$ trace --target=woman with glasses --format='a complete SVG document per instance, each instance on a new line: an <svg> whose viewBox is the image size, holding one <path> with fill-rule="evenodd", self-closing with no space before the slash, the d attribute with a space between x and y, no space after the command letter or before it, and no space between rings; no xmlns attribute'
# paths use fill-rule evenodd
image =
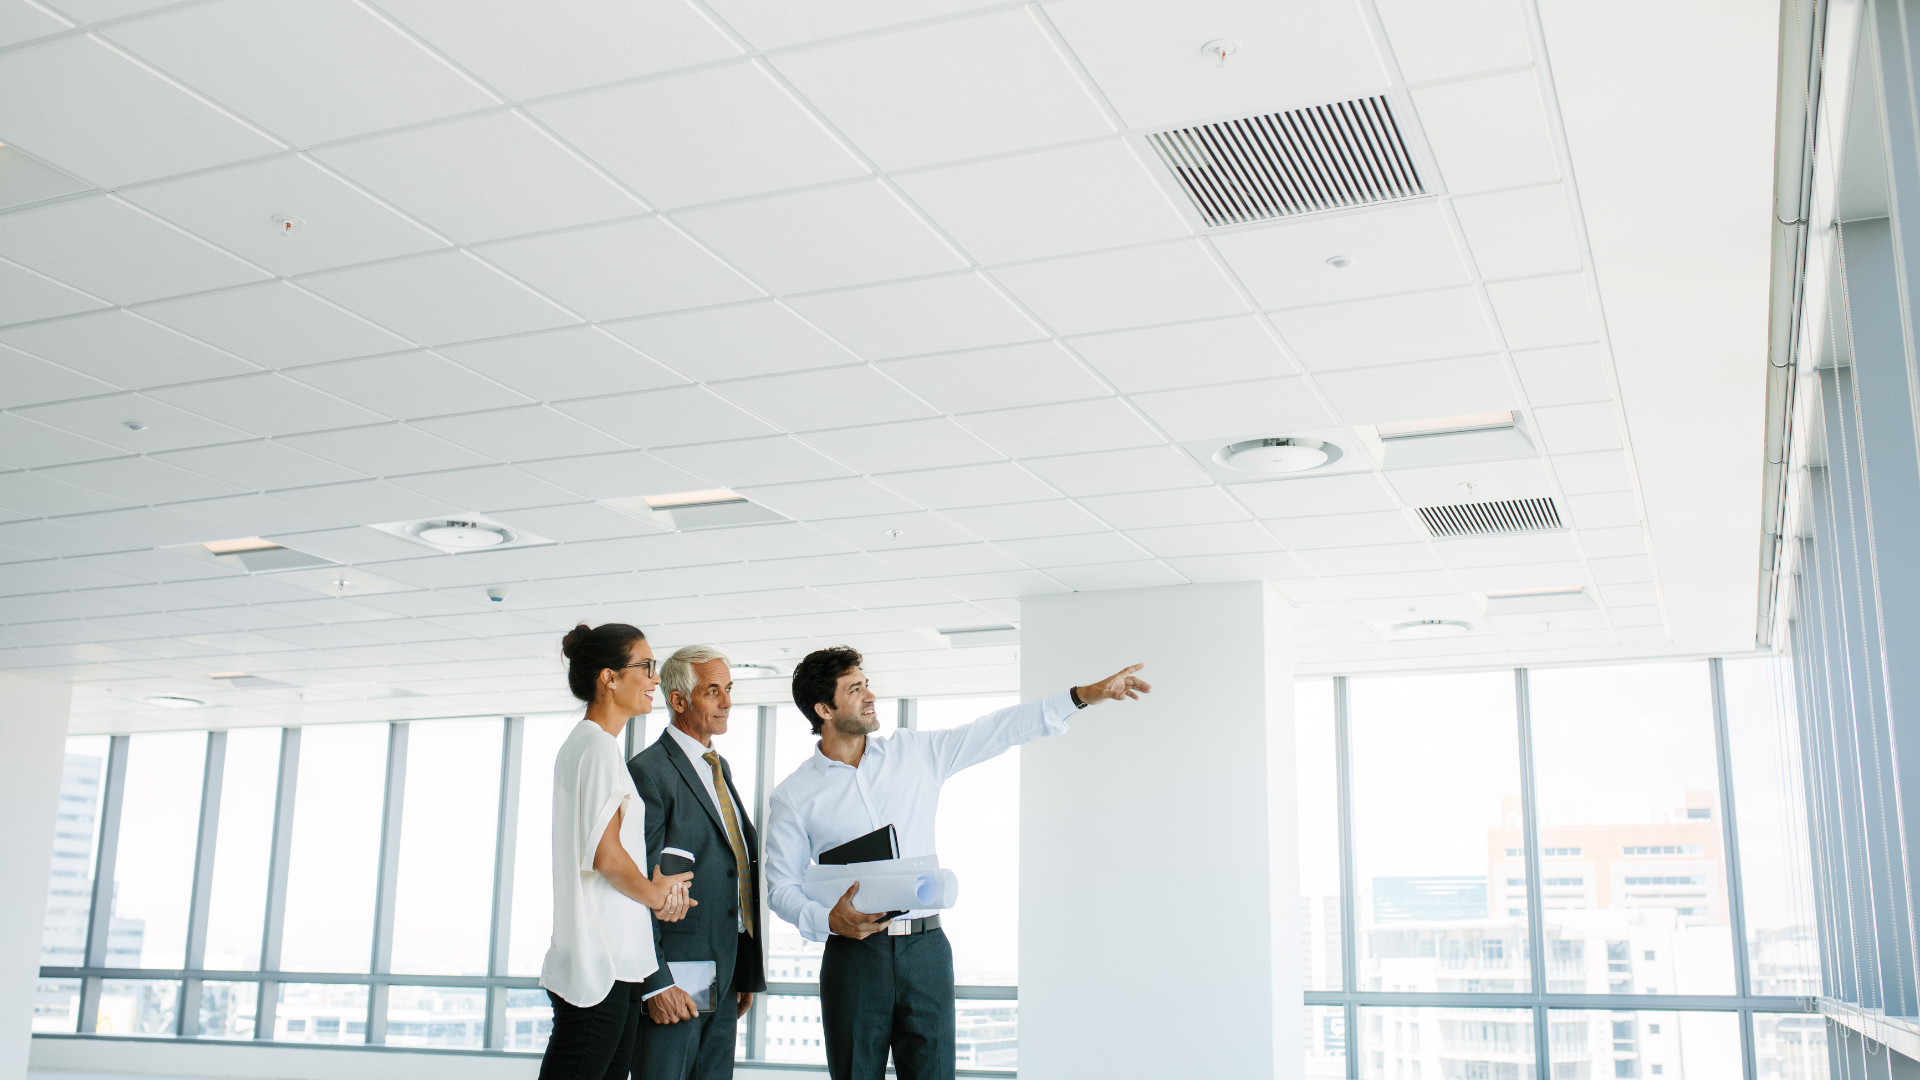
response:
<svg viewBox="0 0 1920 1080"><path fill-rule="evenodd" d="M646 859L643 804L625 764L619 737L630 719L650 712L658 675L651 649L639 628L615 622L592 628L583 623L564 635L570 691L587 705L584 717L559 748L554 768L552 844L554 896L551 943L539 979L553 1005L553 1027L540 1070L541 1080L623 1080L628 1074L643 1006L640 983L657 969L652 920L678 921L694 903L686 891L692 874L664 875L655 866L651 878L640 868Z"/></svg>

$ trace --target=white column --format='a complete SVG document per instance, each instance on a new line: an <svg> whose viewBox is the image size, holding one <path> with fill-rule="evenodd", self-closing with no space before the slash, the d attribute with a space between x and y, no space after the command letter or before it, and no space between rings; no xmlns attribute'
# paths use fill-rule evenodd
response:
<svg viewBox="0 0 1920 1080"><path fill-rule="evenodd" d="M6 869L0 881L0 1080L23 1080L27 1071L34 999L39 967L56 818L70 708L70 685L0 672L0 823L0 866Z"/></svg>
<svg viewBox="0 0 1920 1080"><path fill-rule="evenodd" d="M1298 1078L1303 1068L1289 604L1261 582L1067 594L1024 600L1021 639L1022 697L1031 700L1141 661L1155 691L1143 701L1100 704L1074 717L1070 733L1023 747L1021 789L1019 1070L1024 1080L1193 1077Z"/></svg>

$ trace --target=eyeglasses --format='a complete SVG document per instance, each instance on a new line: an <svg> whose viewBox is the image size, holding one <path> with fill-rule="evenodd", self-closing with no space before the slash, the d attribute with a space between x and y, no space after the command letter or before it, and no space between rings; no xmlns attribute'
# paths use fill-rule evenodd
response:
<svg viewBox="0 0 1920 1080"><path fill-rule="evenodd" d="M656 661L653 657L638 662L622 666L621 670L632 668L640 668L646 676L653 677L656 669Z"/></svg>

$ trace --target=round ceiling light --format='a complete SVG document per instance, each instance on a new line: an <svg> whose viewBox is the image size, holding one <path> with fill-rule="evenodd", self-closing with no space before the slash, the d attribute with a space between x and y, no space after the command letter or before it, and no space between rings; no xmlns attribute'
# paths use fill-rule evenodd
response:
<svg viewBox="0 0 1920 1080"><path fill-rule="evenodd" d="M207 707L210 703L204 700L190 697L175 695L159 695L147 697L143 699L146 704L172 709L186 709Z"/></svg>
<svg viewBox="0 0 1920 1080"><path fill-rule="evenodd" d="M1321 467L1338 459L1341 453L1336 446L1318 440L1297 438L1263 438L1234 443L1220 448L1214 455L1215 461L1222 466L1244 472L1263 474L1282 474L1303 472Z"/></svg>
<svg viewBox="0 0 1920 1080"><path fill-rule="evenodd" d="M1459 636L1469 633L1473 628L1471 624L1460 620L1428 619L1401 623L1394 626L1393 630L1397 637L1416 639L1427 639Z"/></svg>
<svg viewBox="0 0 1920 1080"><path fill-rule="evenodd" d="M509 542L512 538L505 530L489 525L465 521L436 521L422 524L414 531L414 535L424 542L444 547L465 550L475 550L493 547Z"/></svg>

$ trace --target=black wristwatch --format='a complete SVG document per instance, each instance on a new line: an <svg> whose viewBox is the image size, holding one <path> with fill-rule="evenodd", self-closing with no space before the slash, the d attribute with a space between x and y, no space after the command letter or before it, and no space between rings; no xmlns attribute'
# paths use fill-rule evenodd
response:
<svg viewBox="0 0 1920 1080"><path fill-rule="evenodd" d="M1077 687L1070 687L1069 691L1071 699L1077 709L1083 709L1087 707L1088 703L1082 700L1078 694Z"/></svg>

